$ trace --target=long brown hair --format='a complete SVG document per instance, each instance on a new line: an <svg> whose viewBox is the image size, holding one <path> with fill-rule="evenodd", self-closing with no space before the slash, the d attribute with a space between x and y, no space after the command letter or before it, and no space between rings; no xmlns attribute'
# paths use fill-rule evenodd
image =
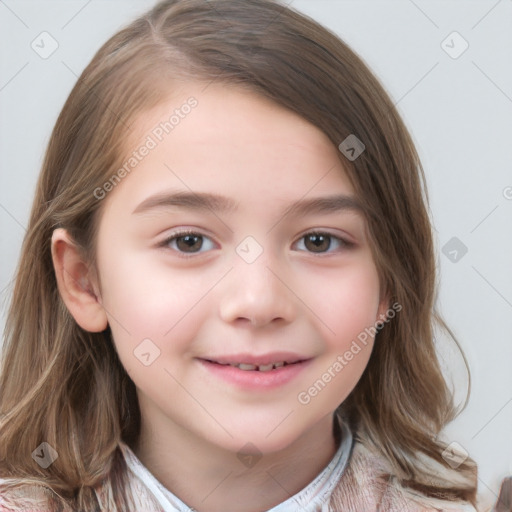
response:
<svg viewBox="0 0 512 512"><path fill-rule="evenodd" d="M95 233L103 202L94 194L122 165L131 128L139 115L165 99L176 80L216 81L249 89L299 114L323 131L336 146L353 134L364 143L366 150L354 161L339 155L365 211L372 249L384 292L403 307L400 313L379 331L371 359L359 383L339 409L359 435L381 452L403 484L434 496L475 501L475 466L468 460L457 469L457 482L445 481L420 462L421 454L449 469L441 454L444 447L436 438L445 424L455 416L452 398L441 372L433 341L433 325L445 325L435 312L436 267L423 172L415 147L391 99L365 64L343 41L313 20L272 0L165 0L110 39L93 58L76 83L56 123L46 153L17 272L12 301L6 324L0 383L0 475L13 481L45 485L79 510L97 510L94 486L109 484L118 497L119 510L134 509L124 494L119 441L134 445L139 432L140 416L134 385L118 359L109 329L97 334L83 331L69 314L58 292L51 257L51 234L56 227L66 228L94 267ZM39 468L30 455L43 440L58 450L58 457L48 469Z"/></svg>

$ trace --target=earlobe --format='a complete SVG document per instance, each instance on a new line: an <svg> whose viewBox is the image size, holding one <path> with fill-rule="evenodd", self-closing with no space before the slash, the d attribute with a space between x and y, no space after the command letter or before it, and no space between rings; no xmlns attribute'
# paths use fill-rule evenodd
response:
<svg viewBox="0 0 512 512"><path fill-rule="evenodd" d="M96 284L93 280L89 269L80 252L66 230L59 228L53 231L51 246L53 263L59 292L67 308L80 327L89 332L102 332L108 325L108 320L104 309L99 300L99 294Z"/></svg>

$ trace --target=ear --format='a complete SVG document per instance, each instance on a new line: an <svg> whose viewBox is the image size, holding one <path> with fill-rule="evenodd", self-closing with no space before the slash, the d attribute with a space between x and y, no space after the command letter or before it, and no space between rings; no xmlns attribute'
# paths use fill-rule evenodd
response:
<svg viewBox="0 0 512 512"><path fill-rule="evenodd" d="M59 228L54 230L51 243L52 256L59 292L67 308L80 327L89 332L100 332L106 329L108 321L105 311L99 300L99 289L92 277L88 267L76 245L71 238L66 230Z"/></svg>
<svg viewBox="0 0 512 512"><path fill-rule="evenodd" d="M377 322L381 323L379 322L385 323L387 320L391 305L390 303L391 301L389 296L387 295L386 295L382 297L381 298L377 312L376 321Z"/></svg>

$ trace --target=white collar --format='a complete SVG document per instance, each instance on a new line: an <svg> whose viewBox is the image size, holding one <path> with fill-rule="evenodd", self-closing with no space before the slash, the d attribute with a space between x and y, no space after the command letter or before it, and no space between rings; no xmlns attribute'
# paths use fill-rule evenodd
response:
<svg viewBox="0 0 512 512"><path fill-rule="evenodd" d="M332 493L341 478L349 459L352 450L353 436L346 422L340 420L341 434L341 442L339 447L332 459L310 484L293 496L268 511L269 512L317 512L326 510ZM121 442L120 447L129 468L141 481L154 496L165 512L191 512L195 510L185 504L157 480L141 462L130 448L125 443Z"/></svg>

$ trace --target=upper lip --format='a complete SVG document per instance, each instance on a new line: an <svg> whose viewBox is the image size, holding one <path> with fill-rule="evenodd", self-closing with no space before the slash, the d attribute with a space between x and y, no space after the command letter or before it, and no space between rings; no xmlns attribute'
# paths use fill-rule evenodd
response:
<svg viewBox="0 0 512 512"><path fill-rule="evenodd" d="M237 364L244 363L258 366L263 365L267 365L273 363L284 362L290 364L310 359L310 357L301 356L295 353L287 352L275 352L259 355L244 353L229 355L225 355L201 357L201 359L221 364Z"/></svg>

